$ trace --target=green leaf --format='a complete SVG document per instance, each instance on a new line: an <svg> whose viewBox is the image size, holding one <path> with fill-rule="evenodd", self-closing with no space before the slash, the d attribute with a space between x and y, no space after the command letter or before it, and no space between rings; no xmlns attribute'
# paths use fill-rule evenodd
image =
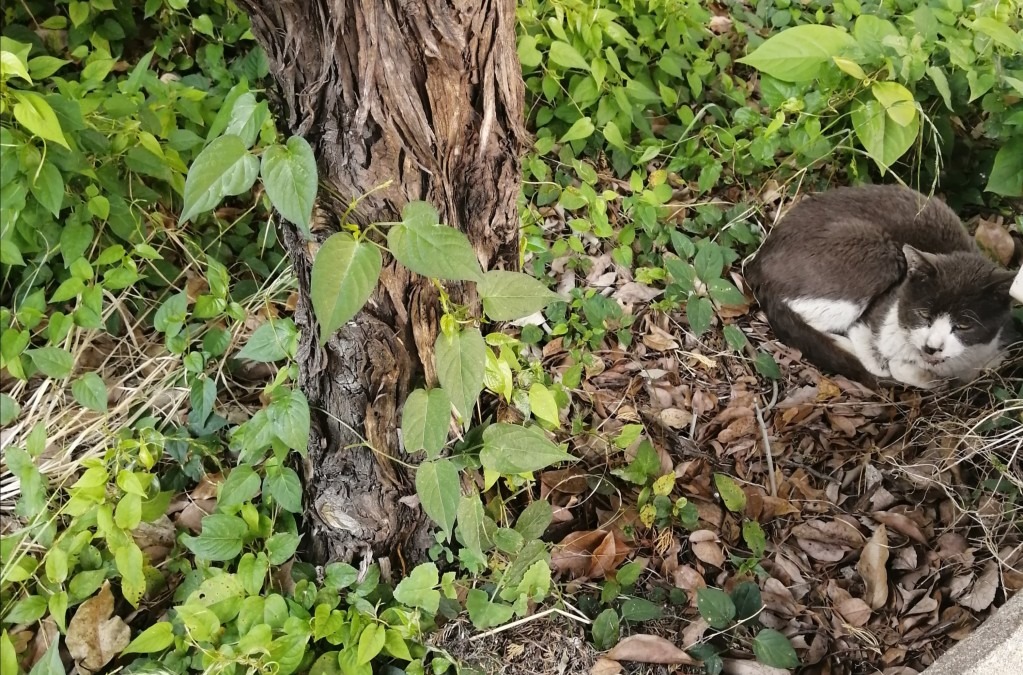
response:
<svg viewBox="0 0 1023 675"><path fill-rule="evenodd" d="M1003 20L996 19L992 17L981 17L973 21L972 26L974 29L992 38L995 42L999 43L1013 51L1017 55L1023 51L1023 37Z"/></svg>
<svg viewBox="0 0 1023 675"><path fill-rule="evenodd" d="M264 488L282 508L292 513L300 513L302 509L302 485L299 476L292 468L286 467L280 467L268 468L263 484Z"/></svg>
<svg viewBox="0 0 1023 675"><path fill-rule="evenodd" d="M231 110L231 117L224 133L239 136L247 147L251 147L255 142L262 126L268 115L268 109L266 103L259 103L251 92L244 92L235 100ZM272 146L264 152L263 159L265 167L266 152L282 146ZM266 184L266 177L264 173L263 178ZM207 15L206 22L210 21Z"/></svg>
<svg viewBox="0 0 1023 675"><path fill-rule="evenodd" d="M466 599L466 608L469 613L470 620L477 629L483 630L504 624L513 617L514 610L512 606L491 600L489 595L485 590L473 589L468 592Z"/></svg>
<svg viewBox="0 0 1023 675"><path fill-rule="evenodd" d="M755 656L759 662L771 667L788 669L797 668L800 664L798 657L787 637L775 629L762 629L753 640L753 648Z"/></svg>
<svg viewBox="0 0 1023 675"><path fill-rule="evenodd" d="M39 620L47 612L47 599L39 595L31 595L11 604L8 612L3 618L4 623L13 624L32 624Z"/></svg>
<svg viewBox="0 0 1023 675"><path fill-rule="evenodd" d="M556 40L552 42L549 51L549 59L556 64L565 68L573 68L588 71L590 70L590 66L586 59L571 45L564 41Z"/></svg>
<svg viewBox="0 0 1023 675"><path fill-rule="evenodd" d="M220 486L218 493L218 505L222 507L229 507L238 505L251 500L259 493L261 482L260 477L251 466L242 464L232 470L225 481Z"/></svg>
<svg viewBox="0 0 1023 675"><path fill-rule="evenodd" d="M183 536L182 540L189 549L199 558L211 561L229 561L237 557L241 552L244 538L248 531L248 527L244 520L236 516L221 514L211 514L202 519L202 530L198 537L187 535Z"/></svg>
<svg viewBox="0 0 1023 675"><path fill-rule="evenodd" d="M385 632L385 627L376 623L371 623L365 627L360 635L359 640L357 661L361 664L367 664L381 652L384 646L386 637Z"/></svg>
<svg viewBox="0 0 1023 675"><path fill-rule="evenodd" d="M987 185L985 190L1009 197L1023 197L1023 137L1018 136L1008 139L996 154Z"/></svg>
<svg viewBox="0 0 1023 675"><path fill-rule="evenodd" d="M747 521L743 523L743 538L749 547L754 556L759 558L764 555L766 548L766 535L760 523L756 521Z"/></svg>
<svg viewBox="0 0 1023 675"><path fill-rule="evenodd" d="M106 412L108 406L106 385L100 376L95 373L91 372L85 374L72 383L72 392L76 401L83 406L97 412Z"/></svg>
<svg viewBox="0 0 1023 675"><path fill-rule="evenodd" d="M935 86L941 96L946 107L949 111L953 111L952 98L951 90L945 72L939 67L935 66L931 66L926 69L926 72Z"/></svg>
<svg viewBox="0 0 1023 675"><path fill-rule="evenodd" d="M20 672L18 662L17 654L6 630L0 633L0 670L4 673L9 673L16 674Z"/></svg>
<svg viewBox="0 0 1023 675"><path fill-rule="evenodd" d="M483 558L485 552L493 546L493 540L496 529L496 524L486 516L482 503L478 494L474 492L472 495L460 497L457 512L457 517L459 540L478 558Z"/></svg>
<svg viewBox="0 0 1023 675"><path fill-rule="evenodd" d="M480 461L485 468L502 474L520 474L539 470L563 461L576 461L575 457L563 451L560 447L549 440L542 430L537 427L527 427L506 423L495 423L486 428L483 433L483 447L480 453Z"/></svg>
<svg viewBox="0 0 1023 675"><path fill-rule="evenodd" d="M736 609L731 597L720 589L705 587L697 589L697 608L702 618L707 621L710 626L717 629L724 629L730 625L736 614Z"/></svg>
<svg viewBox="0 0 1023 675"><path fill-rule="evenodd" d="M376 286L382 267L382 257L378 247L366 241L357 242L348 233L337 233L328 238L318 251L312 268L310 294L314 312L320 325L320 345L324 344L334 332L357 314L365 304Z"/></svg>
<svg viewBox="0 0 1023 675"><path fill-rule="evenodd" d="M409 576L402 580L394 590L394 598L406 606L419 608L436 615L439 606L441 595L435 588L439 583L439 574L436 565L432 562L418 565Z"/></svg>
<svg viewBox="0 0 1023 675"><path fill-rule="evenodd" d="M237 353L236 358L268 363L278 361L288 357L296 351L298 340L298 331L292 319L269 320L258 327L249 338L242 350Z"/></svg>
<svg viewBox="0 0 1023 675"><path fill-rule="evenodd" d="M136 637L121 653L123 654L160 652L171 646L174 642L173 625L167 621L161 621L149 627Z"/></svg>
<svg viewBox="0 0 1023 675"><path fill-rule="evenodd" d="M29 672L29 675L64 675L66 671L62 662L60 652L60 640L55 638L46 651L42 658L38 660ZM11 672L17 672L17 670Z"/></svg>
<svg viewBox="0 0 1023 675"><path fill-rule="evenodd" d="M771 379L781 380L781 373L778 365L772 356L768 353L760 351L754 362L755 369L762 375Z"/></svg>
<svg viewBox="0 0 1023 675"><path fill-rule="evenodd" d="M528 398L531 412L534 416L551 424L556 425L560 424L559 415L559 409L553 393L549 389L539 382L534 382L530 387L528 394Z"/></svg>
<svg viewBox="0 0 1023 675"><path fill-rule="evenodd" d="M55 113L49 103L39 94L26 91L10 91L18 102L13 107L14 117L23 127L33 134L41 138L58 143L66 148L70 149Z"/></svg>
<svg viewBox="0 0 1023 675"><path fill-rule="evenodd" d="M15 419L20 414L21 408L17 401L12 397L5 393L0 393L0 426L5 426Z"/></svg>
<svg viewBox="0 0 1023 675"><path fill-rule="evenodd" d="M738 60L741 63L746 64L785 82L801 82L816 79L823 65L831 63L832 58L855 46L856 42L849 34L835 27L821 25L805 24L787 29L765 41L752 53Z"/></svg>
<svg viewBox="0 0 1023 675"><path fill-rule="evenodd" d="M422 218L422 207L408 204L403 211L403 223L391 228L388 234L388 248L399 262L412 271L423 276L437 279L458 281L465 280L478 282L482 277L482 271L476 255L465 234L449 226L436 223L430 224Z"/></svg>
<svg viewBox="0 0 1023 675"><path fill-rule="evenodd" d="M184 205L179 219L182 223L216 207L224 197L240 194L251 187L259 172L259 162L248 150L242 139L235 135L226 135L215 139L198 155L189 169L185 184L184 195Z"/></svg>
<svg viewBox="0 0 1023 675"><path fill-rule="evenodd" d="M694 335L698 337L709 329L713 315L713 306L709 298L692 295L686 303L686 313L690 328Z"/></svg>
<svg viewBox="0 0 1023 675"><path fill-rule="evenodd" d="M883 104L874 97L860 97L852 103L851 120L856 135L869 155L883 172L884 172L910 148L916 139L919 128L919 117L915 113L909 124L903 125L896 123L890 119Z"/></svg>
<svg viewBox="0 0 1023 675"><path fill-rule="evenodd" d="M707 242L697 253L693 261L694 266L699 279L707 283L720 278L724 267L724 257L723 253L718 245L712 242Z"/></svg>
<svg viewBox="0 0 1023 675"><path fill-rule="evenodd" d="M26 66L18 56L10 51L2 50L0 53L0 80L6 80L14 76L19 77L31 84L32 80ZM534 51L535 49L535 39L534 41Z"/></svg>
<svg viewBox="0 0 1023 675"><path fill-rule="evenodd" d="M708 291L712 299L723 306L730 307L740 307L746 304L746 297L730 282L723 279L716 279L708 283Z"/></svg>
<svg viewBox="0 0 1023 675"><path fill-rule="evenodd" d="M416 491L424 510L431 519L441 527L446 534L451 534L456 518L461 490L458 470L450 460L439 459L424 462L417 468L415 480Z"/></svg>
<svg viewBox="0 0 1023 675"><path fill-rule="evenodd" d="M730 511L738 513L744 510L746 503L746 496L744 492L734 479L724 474L718 473L714 473L714 479L715 485L725 505Z"/></svg>
<svg viewBox="0 0 1023 675"><path fill-rule="evenodd" d="M74 365L73 356L65 350L54 347L44 347L35 349L29 349L24 352L42 373L48 377L55 379L63 379L69 375Z"/></svg>
<svg viewBox="0 0 1023 675"><path fill-rule="evenodd" d="M877 82L872 86L871 91L877 101L883 105L889 117L899 125L906 126L912 123L916 117L917 111L912 92L902 85L896 82Z"/></svg>
<svg viewBox="0 0 1023 675"><path fill-rule="evenodd" d="M736 620L742 622L746 622L756 617L763 607L763 602L761 592L756 583L747 581L737 585L733 590L730 595L736 608Z"/></svg>
<svg viewBox="0 0 1023 675"><path fill-rule="evenodd" d="M614 474L633 483L642 485L646 483L649 478L659 475L661 470L660 459L652 444L647 440L643 440L639 445L636 452L636 457L626 467L614 470Z"/></svg>
<svg viewBox="0 0 1023 675"><path fill-rule="evenodd" d="M741 329L734 325L730 324L724 327L723 334L726 341L732 349L738 352L742 352L747 342L747 338Z"/></svg>
<svg viewBox="0 0 1023 675"><path fill-rule="evenodd" d="M262 159L261 174L267 194L271 202L284 218L296 225L308 239L310 232L310 222L318 187L318 172L315 158L312 148L303 137L294 136L288 139L286 146L274 145L266 149Z"/></svg>
<svg viewBox="0 0 1023 675"><path fill-rule="evenodd" d="M534 68L539 65L542 60L542 54L537 48L537 42L535 38L529 35L525 35L519 38L517 45L517 51L520 64L528 68Z"/></svg>
<svg viewBox="0 0 1023 675"><path fill-rule="evenodd" d="M466 423L471 417L475 403L483 387L486 362L486 345L478 329L469 327L448 335L442 332L437 338L435 345L435 357L439 382L449 397L456 410Z"/></svg>
<svg viewBox="0 0 1023 675"><path fill-rule="evenodd" d="M620 623L619 618L614 609L609 608L602 611L595 619L592 626L592 633L594 644L598 650L606 650L611 648L618 643L620 634Z"/></svg>
<svg viewBox="0 0 1023 675"><path fill-rule="evenodd" d="M289 532L275 533L267 539L265 543L269 564L277 566L282 565L294 556L300 541L300 535Z"/></svg>
<svg viewBox="0 0 1023 675"><path fill-rule="evenodd" d="M137 608L146 588L146 578L144 572L144 557L138 545L129 538L128 541L120 545L115 552L115 563L118 571L121 575L121 591L123 596L132 606Z"/></svg>
<svg viewBox="0 0 1023 675"><path fill-rule="evenodd" d="M515 524L515 530L519 532L524 539L539 539L551 523L553 516L553 511L549 502L545 500L538 500L529 504L518 517Z"/></svg>
<svg viewBox="0 0 1023 675"><path fill-rule="evenodd" d="M621 610L621 617L623 621L628 621L639 622L660 619L663 615L663 610L661 606L643 598L630 598L622 603Z"/></svg>
<svg viewBox="0 0 1023 675"><path fill-rule="evenodd" d="M439 387L429 391L418 389L412 392L406 400L403 408L401 424L403 440L406 452L415 452L425 450L428 458L434 458L441 450L448 438L448 429L451 417L451 404L446 392Z"/></svg>
<svg viewBox="0 0 1023 675"><path fill-rule="evenodd" d="M529 316L543 309L552 302L559 299L558 295L550 290L538 279L524 273L494 270L486 272L477 286L477 290L482 300L483 308L488 317L495 321L506 321L515 320Z"/></svg>
<svg viewBox="0 0 1023 675"><path fill-rule="evenodd" d="M385 635L385 643L384 650L390 655L395 658L406 661L412 661L412 657L408 646L401 632L396 629L387 629Z"/></svg>
<svg viewBox="0 0 1023 675"><path fill-rule="evenodd" d="M267 415L276 436L289 447L304 454L308 447L310 427L310 415L308 402L304 394L298 390L292 390L286 395L272 402L267 409Z"/></svg>
<svg viewBox="0 0 1023 675"><path fill-rule="evenodd" d="M626 149L626 143L618 127L612 119L604 126L603 133L605 140L611 145L619 149Z"/></svg>
<svg viewBox="0 0 1023 675"><path fill-rule="evenodd" d="M593 134L595 128L591 118L587 116L576 120L572 125L559 140L559 143L566 143L587 138Z"/></svg>
<svg viewBox="0 0 1023 675"><path fill-rule="evenodd" d="M31 193L41 205L55 217L59 215L65 192L65 185L60 171L51 162L46 162L40 168L34 182L30 183L29 188Z"/></svg>

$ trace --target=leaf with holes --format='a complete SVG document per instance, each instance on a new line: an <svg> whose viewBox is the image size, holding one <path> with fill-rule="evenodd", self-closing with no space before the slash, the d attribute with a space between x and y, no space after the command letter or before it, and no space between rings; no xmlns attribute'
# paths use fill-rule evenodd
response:
<svg viewBox="0 0 1023 675"><path fill-rule="evenodd" d="M320 345L324 344L333 333L356 315L366 303L376 286L382 267L382 257L377 246L364 241L358 242L346 233L337 233L328 238L318 251L312 268L310 295L314 311L320 326Z"/></svg>

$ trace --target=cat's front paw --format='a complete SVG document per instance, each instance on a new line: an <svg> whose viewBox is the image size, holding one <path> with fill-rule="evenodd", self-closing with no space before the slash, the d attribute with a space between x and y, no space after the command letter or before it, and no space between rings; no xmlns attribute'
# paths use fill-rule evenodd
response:
<svg viewBox="0 0 1023 675"><path fill-rule="evenodd" d="M911 386L923 389L932 389L944 383L944 380L933 373L911 362L894 360L889 362L889 369L892 377L902 383Z"/></svg>

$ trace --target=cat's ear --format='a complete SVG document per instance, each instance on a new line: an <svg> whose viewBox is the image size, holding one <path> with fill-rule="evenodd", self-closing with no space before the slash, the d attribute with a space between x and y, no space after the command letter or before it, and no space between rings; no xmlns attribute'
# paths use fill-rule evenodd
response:
<svg viewBox="0 0 1023 675"><path fill-rule="evenodd" d="M988 284L985 287L985 291L998 295L1008 296L1010 288L1017 273L1007 270L999 269L991 273Z"/></svg>
<svg viewBox="0 0 1023 675"><path fill-rule="evenodd" d="M920 278L931 275L935 271L932 256L906 244L902 248L907 265L907 273L912 276Z"/></svg>

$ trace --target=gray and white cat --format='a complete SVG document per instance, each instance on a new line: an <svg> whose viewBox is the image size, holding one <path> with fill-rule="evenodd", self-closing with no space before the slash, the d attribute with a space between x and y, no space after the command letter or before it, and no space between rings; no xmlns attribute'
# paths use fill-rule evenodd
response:
<svg viewBox="0 0 1023 675"><path fill-rule="evenodd" d="M889 380L927 389L950 380L969 381L985 368L997 366L1016 334L1011 319L1009 290L1014 274L995 265L980 253L955 213L945 203L900 186L868 186L837 189L809 197L798 203L770 233L745 274L775 333L783 342L798 349L816 366L874 385Z"/></svg>

